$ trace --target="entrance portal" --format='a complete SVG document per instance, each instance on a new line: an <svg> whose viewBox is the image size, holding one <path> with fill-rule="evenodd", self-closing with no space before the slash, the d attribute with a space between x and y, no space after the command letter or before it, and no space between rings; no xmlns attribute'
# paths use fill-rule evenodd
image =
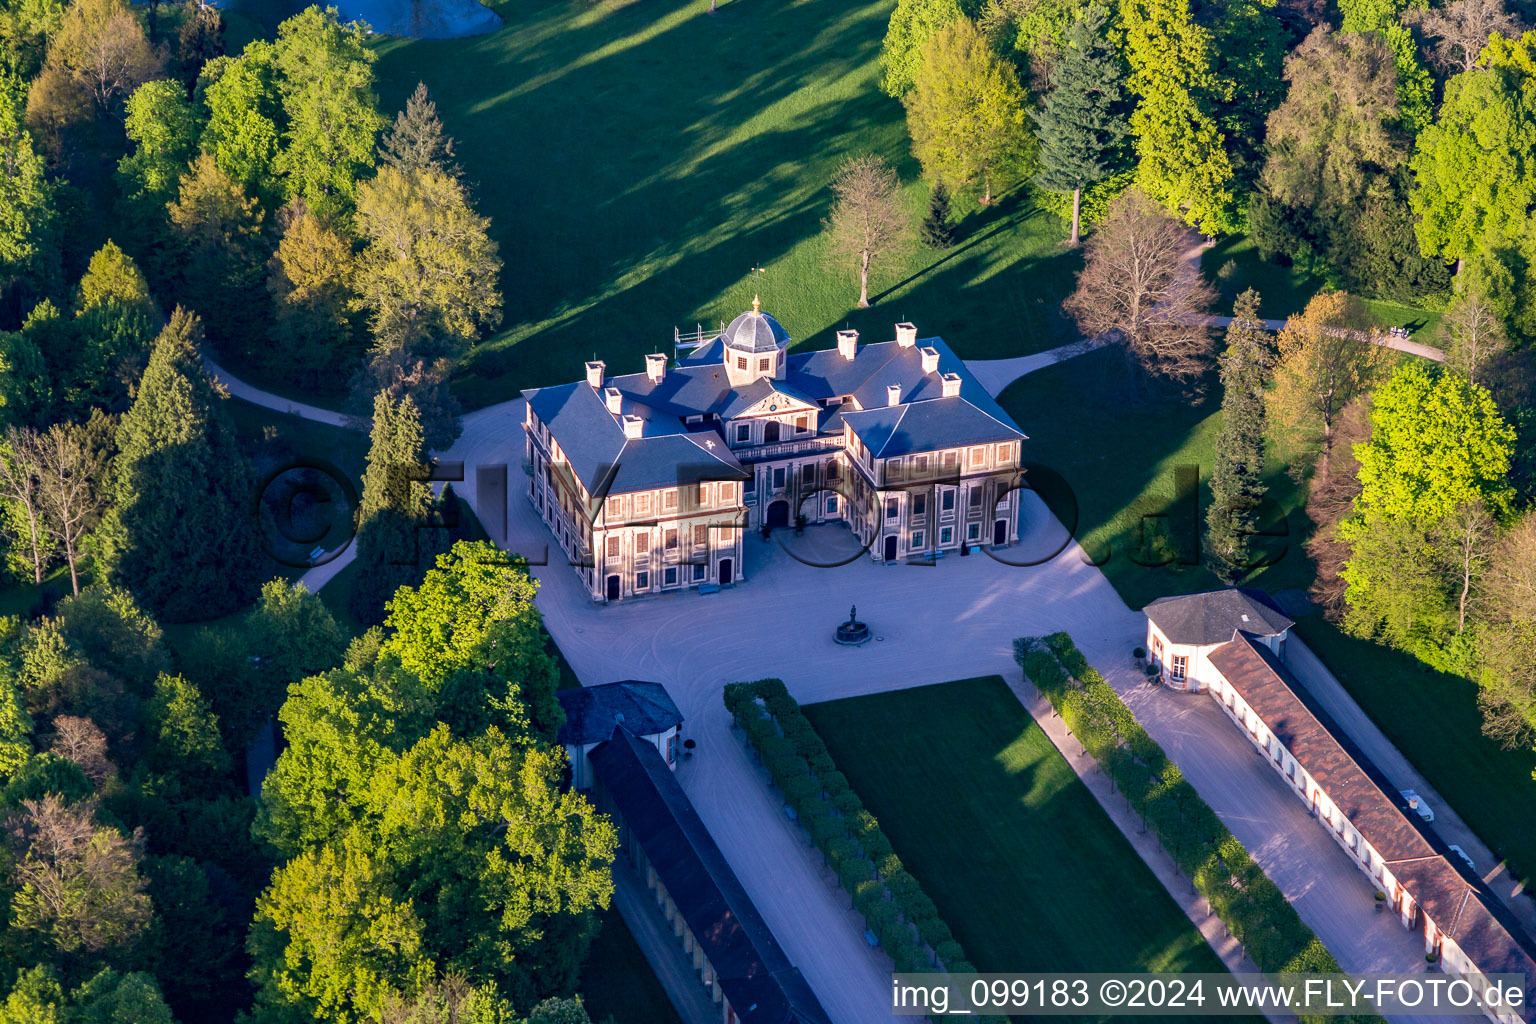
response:
<svg viewBox="0 0 1536 1024"><path fill-rule="evenodd" d="M886 561L895 561L897 557L898 543L898 538L894 535L889 535L885 537L884 552L884 557Z"/></svg>
<svg viewBox="0 0 1536 1024"><path fill-rule="evenodd" d="M723 586L732 583L733 579L733 564L731 559L722 559L719 564L718 577L718 582Z"/></svg>
<svg viewBox="0 0 1536 1024"><path fill-rule="evenodd" d="M606 583L606 595L608 600L612 601L620 599L620 577L617 575L608 575Z"/></svg>
<svg viewBox="0 0 1536 1024"><path fill-rule="evenodd" d="M766 525L769 530L788 526L789 521L789 505L787 501L780 500L772 502L767 508Z"/></svg>
<svg viewBox="0 0 1536 1024"><path fill-rule="evenodd" d="M999 520L995 522L993 542L994 545L1002 545L1006 543L1007 537L1007 524L1006 520Z"/></svg>

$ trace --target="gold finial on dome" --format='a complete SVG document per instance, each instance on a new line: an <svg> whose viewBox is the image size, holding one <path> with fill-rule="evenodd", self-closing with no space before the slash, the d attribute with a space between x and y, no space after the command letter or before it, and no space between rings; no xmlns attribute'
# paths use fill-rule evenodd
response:
<svg viewBox="0 0 1536 1024"><path fill-rule="evenodd" d="M761 307L760 297L755 293L752 305L752 309L754 313L760 313Z"/></svg>

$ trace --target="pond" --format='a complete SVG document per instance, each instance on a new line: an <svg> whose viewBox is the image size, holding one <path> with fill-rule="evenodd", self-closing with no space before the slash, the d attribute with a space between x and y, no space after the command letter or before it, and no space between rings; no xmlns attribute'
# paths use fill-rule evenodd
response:
<svg viewBox="0 0 1536 1024"><path fill-rule="evenodd" d="M501 17L475 0L324 0L337 8L342 22L357 20L367 23L374 33L420 38L452 38L493 32L502 25ZM215 0L216 7L250 16L272 32L281 21L310 5L311 0Z"/></svg>

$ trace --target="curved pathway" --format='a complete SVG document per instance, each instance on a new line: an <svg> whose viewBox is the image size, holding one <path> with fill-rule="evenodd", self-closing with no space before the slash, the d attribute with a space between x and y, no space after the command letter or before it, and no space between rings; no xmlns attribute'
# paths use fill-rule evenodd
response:
<svg viewBox="0 0 1536 1024"><path fill-rule="evenodd" d="M1005 677L1123 832L1129 826L1094 768L1048 716L1012 661L1012 637L1067 629L1094 663L1349 972L1416 973L1427 969L1417 937L1375 913L1369 885L1210 701L1147 687L1128 654L1144 637L1144 618L1127 605L1039 501L1029 495L1023 510L1029 541L1001 556L1021 560L1026 549L1061 540L1060 554L1031 566L1006 564L982 553L929 566L888 566L860 559L836 569L814 570L775 549L778 541L749 538L742 584L712 596L675 592L613 607L595 605L563 559L528 500L522 474L522 398L466 414L461 437L441 457L465 464L465 480L455 488L476 510L498 506L497 495L482 504L476 466L507 465L506 522L485 523L494 539L529 556L545 623L580 679L651 678L666 681L699 754L679 767L679 780L765 919L837 1024L889 1021L890 960L864 943L861 923L798 827L789 822L732 730L719 693L727 682L779 674L798 700L812 702L988 674ZM1132 844L1229 967L1242 967L1241 953L1171 870L1165 854L1130 835ZM1028 372L1098 346L1079 344L1021 359L972 363L991 391ZM853 599L881 639L862 648L840 648L829 635ZM232 393L285 413L299 404L242 385L221 372ZM304 576L316 590L352 559L352 549ZM338 414L303 406L313 419L344 426Z"/></svg>
<svg viewBox="0 0 1536 1024"><path fill-rule="evenodd" d="M360 430L367 429L366 423L346 414L298 402L257 388L239 379L220 366L211 356L204 352L202 357L205 369L210 377L221 383L231 395L264 408L333 426Z"/></svg>

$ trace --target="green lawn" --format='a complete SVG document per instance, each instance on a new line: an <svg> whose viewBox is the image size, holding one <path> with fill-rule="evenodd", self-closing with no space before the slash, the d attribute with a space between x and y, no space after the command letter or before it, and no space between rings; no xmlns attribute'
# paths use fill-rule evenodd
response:
<svg viewBox="0 0 1536 1024"><path fill-rule="evenodd" d="M1042 497L1064 524L1077 523L1076 535L1130 607L1138 608L1156 597L1211 588L1222 584L1200 562L1198 545L1210 499L1209 484L1214 446L1222 421L1216 384L1203 400L1187 399L1172 391L1135 392L1127 379L1122 351L1111 347L1053 365L1022 378L1004 391L999 400L1030 438L1026 458L1060 474L1068 488L1051 486L1042 471L1033 474ZM1310 526L1303 513L1304 491L1276 461L1268 469L1269 493L1283 512L1289 538L1275 541L1285 551L1276 564L1253 575L1247 582L1272 590L1308 586L1312 568L1298 546ZM1176 466L1198 466L1200 483L1198 509L1188 493L1175 498Z"/></svg>
<svg viewBox="0 0 1536 1024"><path fill-rule="evenodd" d="M478 347L456 382L467 408L509 398L518 388L577 379L581 362L598 354L617 372L639 371L643 353L670 349L673 326L713 325L748 308L754 289L800 344L828 348L833 330L849 323L874 338L889 339L893 322L907 319L944 338L966 358L1020 354L1049 347L1059 339L1059 298L1070 288L1078 257L1062 247L1063 224L1014 194L985 211L972 208L960 227L960 244L944 254L919 249L877 275L873 310L853 310L858 288L851 269L828 269L820 237L834 168L846 155L876 151L898 167L914 214L925 205L927 191L909 154L902 108L878 90L876 58L891 10L890 0L728 0L710 15L709 0L672 4L523 0L492 5L508 23L498 33L458 40L379 39L382 106L396 110L419 79L429 86L505 260L503 332Z"/></svg>
<svg viewBox="0 0 1536 1024"><path fill-rule="evenodd" d="M1219 312L1229 312L1235 295L1249 287L1257 289L1261 296L1261 316L1270 319L1282 319L1303 309L1314 294L1323 287L1323 280L1306 273L1263 260L1251 240L1245 236L1235 235L1222 240L1202 254L1202 271L1219 290ZM1417 342L1435 344L1442 313L1434 310L1380 300L1366 299L1365 304L1382 326L1408 327ZM1234 273L1224 277L1220 272L1229 260L1234 266Z"/></svg>
<svg viewBox="0 0 1536 1024"><path fill-rule="evenodd" d="M600 930L590 949L581 972L580 990L590 1017L597 1024L603 1024L611 1019L620 1024L679 1024L680 1018L617 910L611 908L602 914Z"/></svg>
<svg viewBox="0 0 1536 1024"><path fill-rule="evenodd" d="M1507 751L1483 736L1474 683L1462 677L1436 672L1407 654L1347 635L1317 615L1297 622L1297 631L1306 644L1326 663L1361 707L1478 835L1509 863L1513 874L1530 885L1536 873L1536 786L1532 780L1536 754L1527 747Z"/></svg>
<svg viewBox="0 0 1536 1024"><path fill-rule="evenodd" d="M851 782L980 971L1224 971L1224 967L1000 678L993 676L805 706L804 711Z"/></svg>

